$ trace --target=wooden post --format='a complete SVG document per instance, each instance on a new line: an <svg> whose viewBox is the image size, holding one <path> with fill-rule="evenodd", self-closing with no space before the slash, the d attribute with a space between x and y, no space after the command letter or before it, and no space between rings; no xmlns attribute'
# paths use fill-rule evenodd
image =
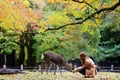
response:
<svg viewBox="0 0 120 80"><path fill-rule="evenodd" d="M23 64L21 64L20 69L21 70L23 70Z"/></svg>
<svg viewBox="0 0 120 80"><path fill-rule="evenodd" d="M112 63L111 65L111 71L113 71L113 69L114 65Z"/></svg>
<svg viewBox="0 0 120 80"><path fill-rule="evenodd" d="M3 65L3 70L6 70L7 66L6 68L6 64Z"/></svg>
<svg viewBox="0 0 120 80"><path fill-rule="evenodd" d="M41 65L39 65L39 71L41 71Z"/></svg>

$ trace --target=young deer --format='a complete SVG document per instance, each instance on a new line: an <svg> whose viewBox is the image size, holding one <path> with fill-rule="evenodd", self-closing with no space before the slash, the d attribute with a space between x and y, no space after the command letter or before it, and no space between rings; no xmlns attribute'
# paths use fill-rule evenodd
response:
<svg viewBox="0 0 120 80"><path fill-rule="evenodd" d="M71 65L64 60L61 55L55 53L50 51L46 51L48 52L43 53L42 57L43 61L41 65L41 75L43 73L42 70L42 69L45 65L46 72L48 75L48 68L51 62L53 62L55 65L54 69L55 67L54 74L55 76L56 74L56 70L58 65L61 75L62 75L61 71L61 67L64 66L70 71L72 71L72 65Z"/></svg>

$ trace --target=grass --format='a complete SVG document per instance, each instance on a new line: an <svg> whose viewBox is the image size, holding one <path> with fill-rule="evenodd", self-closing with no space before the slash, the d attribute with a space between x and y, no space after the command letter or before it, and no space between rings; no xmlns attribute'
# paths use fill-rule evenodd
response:
<svg viewBox="0 0 120 80"><path fill-rule="evenodd" d="M40 72L36 71L37 72L26 71L26 73L18 74L12 74L0 75L0 80L120 80L120 73L106 72L99 72L97 76L94 78L84 78L82 77L84 76L79 73L64 72L62 72L62 77L58 71L56 75L53 75L53 72L52 72L47 75L46 74L46 73L41 74Z"/></svg>

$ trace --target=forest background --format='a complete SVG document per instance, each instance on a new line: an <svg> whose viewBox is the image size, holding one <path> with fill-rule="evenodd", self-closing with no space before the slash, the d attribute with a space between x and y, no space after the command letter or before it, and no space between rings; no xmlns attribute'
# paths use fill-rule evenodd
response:
<svg viewBox="0 0 120 80"><path fill-rule="evenodd" d="M23 64L28 66L32 66L36 64L37 63L41 62L41 54L45 52L46 51L52 51L56 53L61 54L67 61L72 59L79 58L79 54L81 51L85 51L88 55L94 58L96 62L100 62L105 60L107 58L112 58L119 57L120 55L120 6L120 0L0 0L0 54L4 54L5 64L7 63L6 55L15 53L15 58L18 65Z"/></svg>

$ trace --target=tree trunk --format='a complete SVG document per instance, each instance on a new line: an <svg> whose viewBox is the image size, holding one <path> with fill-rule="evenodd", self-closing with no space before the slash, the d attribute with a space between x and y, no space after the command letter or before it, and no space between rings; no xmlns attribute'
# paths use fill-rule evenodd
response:
<svg viewBox="0 0 120 80"><path fill-rule="evenodd" d="M20 47L19 60L19 66L22 64L24 64L25 56L25 49L24 51L25 48L24 39L21 35L20 42ZM24 35L24 34L23 33L23 35Z"/></svg>
<svg viewBox="0 0 120 80"><path fill-rule="evenodd" d="M35 29L39 26L35 23L29 23L25 26L27 26L27 29L24 36L25 41L25 45L27 49L28 54L27 52L28 55L27 66L34 66L36 61L36 57L32 55L36 52L35 51L32 47L33 47L34 41L33 36L35 35L34 30Z"/></svg>
<svg viewBox="0 0 120 80"><path fill-rule="evenodd" d="M25 49L24 51L24 46L20 45L20 49L19 58L19 66L22 64L24 64L25 56L25 51L24 53Z"/></svg>
<svg viewBox="0 0 120 80"><path fill-rule="evenodd" d="M32 47L31 49L29 45L27 49L28 49L28 56L27 65L29 66L33 66L33 62L32 59L33 61L32 56L33 50Z"/></svg>
<svg viewBox="0 0 120 80"><path fill-rule="evenodd" d="M33 47L34 41L33 39L34 33L30 33L28 32L26 33L25 34L25 45L27 49L28 58L27 61L27 66L34 66L35 62L35 59L33 59L33 53L36 51L31 47Z"/></svg>
<svg viewBox="0 0 120 80"><path fill-rule="evenodd" d="M27 47L28 52L28 56L27 65L30 66L35 66L36 59L35 58L33 55L35 52L36 51L32 48L34 43L34 40L27 40L29 41L29 45Z"/></svg>

